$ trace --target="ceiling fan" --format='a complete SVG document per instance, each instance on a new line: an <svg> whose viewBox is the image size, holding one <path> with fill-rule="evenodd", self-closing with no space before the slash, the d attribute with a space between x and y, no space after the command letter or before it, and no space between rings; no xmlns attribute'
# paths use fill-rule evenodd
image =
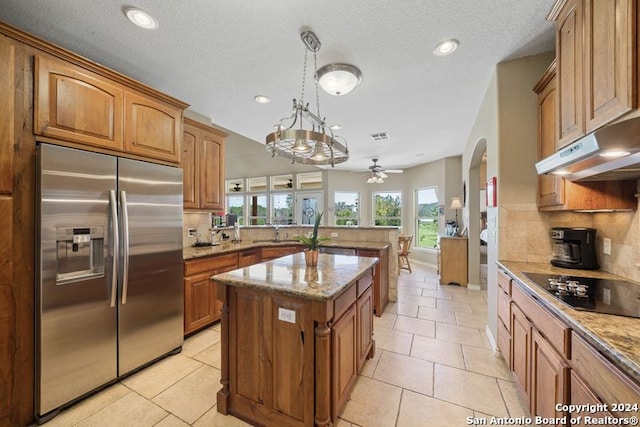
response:
<svg viewBox="0 0 640 427"><path fill-rule="evenodd" d="M388 177L387 173L403 173L403 170L399 169L385 169L377 163L379 159L373 158L372 160L373 164L367 168L370 170L370 175L366 183L384 183L384 178Z"/></svg>

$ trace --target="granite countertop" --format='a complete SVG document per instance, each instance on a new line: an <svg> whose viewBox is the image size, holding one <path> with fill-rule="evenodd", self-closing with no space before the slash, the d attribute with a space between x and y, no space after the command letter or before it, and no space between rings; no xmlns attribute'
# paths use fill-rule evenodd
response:
<svg viewBox="0 0 640 427"><path fill-rule="evenodd" d="M599 350L606 357L640 384L640 318L635 318L582 311L573 309L552 296L545 290L523 275L524 272L579 276L631 281L627 279L608 273L597 271L573 270L554 267L547 264L539 264L522 262L498 261L498 265L505 270L520 283L526 286L526 290L534 294L543 305L563 320L573 329L572 333L576 333Z"/></svg>
<svg viewBox="0 0 640 427"><path fill-rule="evenodd" d="M222 241L218 246L198 247L187 247L183 248L183 259L187 260L201 257L217 255L237 251L254 248L298 245L302 245L299 241L295 240L265 241L266 240L243 240L236 243L229 241ZM326 242L323 246L331 247L344 248L381 250L390 246L390 243L386 242L351 241L337 239Z"/></svg>
<svg viewBox="0 0 640 427"><path fill-rule="evenodd" d="M378 262L378 258L340 255L319 254L317 267L306 266L304 254L298 253L273 260L212 276L212 280L228 285L246 287L268 291L274 291L293 296L322 301L326 301L339 296L352 283Z"/></svg>

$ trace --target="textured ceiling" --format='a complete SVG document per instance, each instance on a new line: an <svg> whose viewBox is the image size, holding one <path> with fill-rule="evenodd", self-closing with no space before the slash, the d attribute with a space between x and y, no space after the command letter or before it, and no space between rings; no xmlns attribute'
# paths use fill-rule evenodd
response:
<svg viewBox="0 0 640 427"><path fill-rule="evenodd" d="M171 0L136 0L134 4L111 0L0 0L0 20L53 42L152 86L190 104L193 110L210 117L215 124L261 143L277 121L290 113L292 99L300 96L304 50L298 34L305 29L312 29L323 43L318 55L318 67L335 62L353 63L363 71L363 83L347 96L333 97L320 92L320 109L329 124L339 123L345 127L337 133L348 141L352 159L336 168L351 170L366 169L373 157L381 158L380 164L387 168L401 168L461 154L496 64L502 61L553 50L553 25L545 20L555 0L322 0ZM130 24L121 11L129 4L141 8L159 20L159 30L145 31ZM440 40L456 37L462 44L450 57L435 57L431 51ZM392 139L375 143L368 135L387 131ZM252 100L257 93L272 97L271 104L261 105ZM305 99L315 105L313 87L308 85Z"/></svg>

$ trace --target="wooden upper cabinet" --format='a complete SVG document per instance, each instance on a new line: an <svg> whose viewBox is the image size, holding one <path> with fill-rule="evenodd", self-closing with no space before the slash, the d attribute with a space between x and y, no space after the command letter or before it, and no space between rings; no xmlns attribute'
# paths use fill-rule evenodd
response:
<svg viewBox="0 0 640 427"><path fill-rule="evenodd" d="M11 194L13 190L13 147L15 143L15 57L15 47L10 40L0 35L0 194Z"/></svg>
<svg viewBox="0 0 640 427"><path fill-rule="evenodd" d="M583 88L583 13L582 0L567 0L557 19L556 35L557 77L557 86L559 101L557 110L559 131L558 148L562 147L584 135Z"/></svg>
<svg viewBox="0 0 640 427"><path fill-rule="evenodd" d="M125 94L125 127L124 131L125 143L125 151L135 154L180 164L182 133L182 110L139 93L128 91Z"/></svg>
<svg viewBox="0 0 640 427"><path fill-rule="evenodd" d="M636 0L584 0L585 46L584 55L586 134L591 132L634 108L636 103L635 77L637 72L633 67L636 57L635 40Z"/></svg>
<svg viewBox="0 0 640 427"><path fill-rule="evenodd" d="M543 159L553 154L556 150L556 145L558 140L557 133L558 129L556 119L557 115L556 106L557 103L556 98L557 93L556 84L557 80L556 71L556 62L554 61L547 70L539 82L534 88L534 90L538 96L538 160ZM564 179L556 175L551 174L538 176L538 207L544 207L564 204L565 194L565 190Z"/></svg>
<svg viewBox="0 0 640 427"><path fill-rule="evenodd" d="M224 175L224 145L227 134L204 124L185 118L183 129L183 156L181 164L183 169L183 182L184 208L203 209L221 211L225 210Z"/></svg>
<svg viewBox="0 0 640 427"><path fill-rule="evenodd" d="M110 82L98 75L82 68L60 60L39 56L35 56L35 72L34 133L79 143L121 151L123 147L123 135L122 130L124 89L120 86Z"/></svg>

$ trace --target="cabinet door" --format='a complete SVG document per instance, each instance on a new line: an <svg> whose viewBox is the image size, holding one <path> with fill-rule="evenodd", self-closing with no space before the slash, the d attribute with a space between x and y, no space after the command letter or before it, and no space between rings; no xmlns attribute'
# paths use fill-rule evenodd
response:
<svg viewBox="0 0 640 427"><path fill-rule="evenodd" d="M512 305L511 318L511 332L512 342L511 369L514 375L515 383L526 397L526 401L530 406L530 394L531 388L530 384L531 344L531 336L532 330L531 325L524 315L517 306Z"/></svg>
<svg viewBox="0 0 640 427"><path fill-rule="evenodd" d="M573 405L600 405L599 408L604 408L603 403L582 379L573 371L571 371L570 376L571 380L570 389L570 403ZM572 421L571 425L585 426L590 424L584 424L584 418L583 414L574 411L571 415L575 420L575 425ZM592 418L603 419L608 416L615 417L609 411L598 411L600 412L588 413Z"/></svg>
<svg viewBox="0 0 640 427"><path fill-rule="evenodd" d="M220 303L216 297L216 284L210 280L211 274L207 273L203 273L195 276L184 278L185 304L184 323L185 335L209 324L220 318Z"/></svg>
<svg viewBox="0 0 640 427"><path fill-rule="evenodd" d="M467 274L467 238L457 237L444 237L440 239L441 257L440 283L446 285L451 283L455 283L463 286L467 286L468 275Z"/></svg>
<svg viewBox="0 0 640 427"><path fill-rule="evenodd" d="M584 0L585 38L585 93L586 133L589 133L632 109L635 101L635 86L633 81L635 74L633 67L635 51L634 29L635 23L635 0Z"/></svg>
<svg viewBox="0 0 640 427"><path fill-rule="evenodd" d="M558 18L556 26L556 49L558 81L558 121L559 131L558 148L562 147L584 135L583 82L583 0L567 0Z"/></svg>
<svg viewBox="0 0 640 427"><path fill-rule="evenodd" d="M301 251L302 247L300 246L280 246L278 247L263 247L261 250L261 260L266 261L270 260L284 256L294 254Z"/></svg>
<svg viewBox="0 0 640 427"><path fill-rule="evenodd" d="M225 210L224 193L224 140L214 135L203 133L200 140L197 145L197 155L196 159L198 163L199 188L200 208L216 210Z"/></svg>
<svg viewBox="0 0 640 427"><path fill-rule="evenodd" d="M128 91L125 94L125 118L124 147L127 152L143 156L175 163L180 163L182 134L182 110L152 99L140 93Z"/></svg>
<svg viewBox="0 0 640 427"><path fill-rule="evenodd" d="M542 335L534 329L532 336L531 381L531 413L535 416L540 416L548 419L565 417L567 413L556 410L556 404L568 404L568 396L569 366Z"/></svg>
<svg viewBox="0 0 640 427"><path fill-rule="evenodd" d="M240 268L256 264L261 262L260 253L260 249L251 249L240 252L239 254L238 267Z"/></svg>
<svg viewBox="0 0 640 427"><path fill-rule="evenodd" d="M183 170L183 207L187 209L189 208L198 209L198 186L199 182L196 169L196 133L186 125L184 125L182 148L181 166Z"/></svg>
<svg viewBox="0 0 640 427"><path fill-rule="evenodd" d="M356 304L353 304L333 326L331 331L332 351L332 419L336 419L338 408L342 408L346 401L356 379L357 369L357 333L356 310Z"/></svg>
<svg viewBox="0 0 640 427"><path fill-rule="evenodd" d="M102 78L101 76L84 69L59 60L35 56L34 107L34 133L79 143L121 151L123 147L123 120L124 92L123 88Z"/></svg>
<svg viewBox="0 0 640 427"><path fill-rule="evenodd" d="M556 78L555 71L551 71L552 75L545 86L538 92L538 160L543 159L553 154L556 150L557 139L556 104ZM538 176L538 207L561 205L564 203L565 195L565 180L559 176L554 174Z"/></svg>
<svg viewBox="0 0 640 427"><path fill-rule="evenodd" d="M357 371L358 373L360 371L371 351L373 344L373 291L371 286L366 292L357 299L357 346L358 350Z"/></svg>
<svg viewBox="0 0 640 427"><path fill-rule="evenodd" d="M373 305L374 313L379 317L381 316L388 302L389 287L388 278L388 249L382 250L383 251L364 249L357 249L356 254L357 256L366 257L378 257L379 261L374 268L373 297Z"/></svg>
<svg viewBox="0 0 640 427"><path fill-rule="evenodd" d="M13 189L13 153L15 137L15 60L15 47L10 41L2 36L0 36L0 194L11 194Z"/></svg>

